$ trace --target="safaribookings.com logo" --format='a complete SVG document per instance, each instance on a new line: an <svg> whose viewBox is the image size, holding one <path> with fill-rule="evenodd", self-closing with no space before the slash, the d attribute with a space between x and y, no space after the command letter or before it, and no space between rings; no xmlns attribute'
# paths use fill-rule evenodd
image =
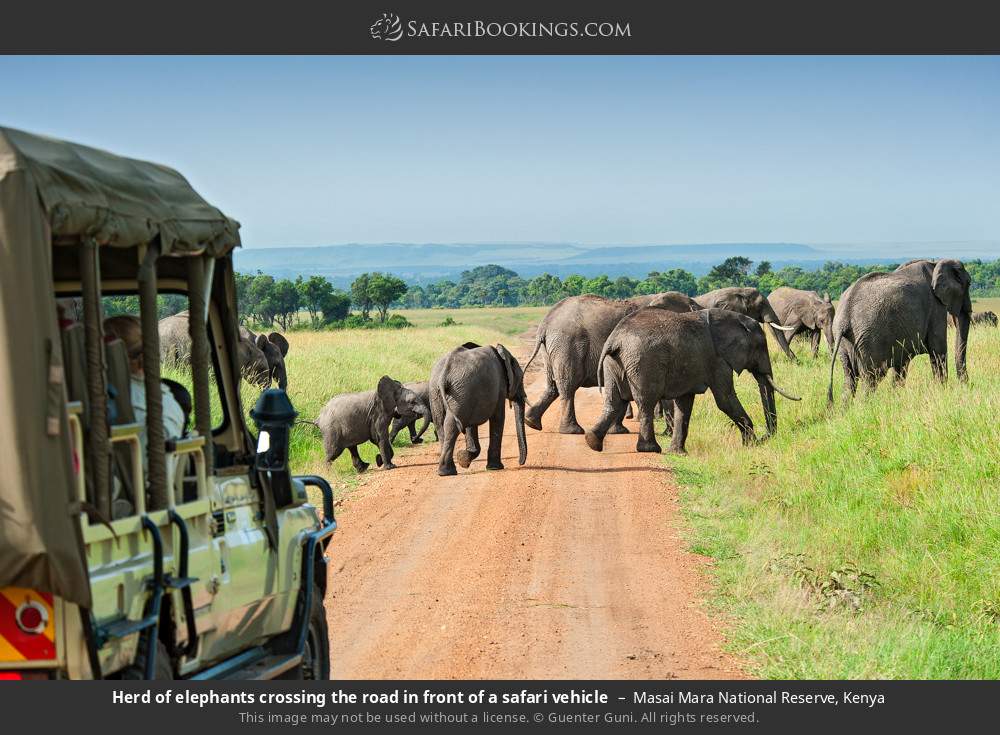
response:
<svg viewBox="0 0 1000 735"><path fill-rule="evenodd" d="M411 20L404 25L397 14L386 12L370 27L371 38L394 43L404 36L411 38L543 38L631 38L630 22L616 21L519 21L501 22L477 20L466 21L430 22Z"/></svg>

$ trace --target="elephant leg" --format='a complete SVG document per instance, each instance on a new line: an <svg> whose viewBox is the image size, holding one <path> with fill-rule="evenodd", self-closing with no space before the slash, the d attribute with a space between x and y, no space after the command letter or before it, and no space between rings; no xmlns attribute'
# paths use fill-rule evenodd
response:
<svg viewBox="0 0 1000 735"><path fill-rule="evenodd" d="M899 387L904 386L908 374L908 370L910 362L910 358L906 358L899 361L893 368L893 382L894 386Z"/></svg>
<svg viewBox="0 0 1000 735"><path fill-rule="evenodd" d="M499 401L497 410L490 419L489 424L489 444L488 448L486 470L503 470L504 466L501 460L502 442L505 419L505 406L503 401Z"/></svg>
<svg viewBox="0 0 1000 735"><path fill-rule="evenodd" d="M724 376L720 375L711 389L718 408L729 417L740 431L744 445L753 444L756 440L752 421L737 397L733 383L732 373L726 367Z"/></svg>
<svg viewBox="0 0 1000 735"><path fill-rule="evenodd" d="M654 422L653 413L656 402L654 399L639 399L637 396L637 408L639 424L639 433L636 448L636 452L651 452L660 453L662 450L655 437Z"/></svg>
<svg viewBox="0 0 1000 735"><path fill-rule="evenodd" d="M605 397L601 415L591 429L585 435L588 446L595 451L602 451L604 438L616 425L620 424L626 409L626 402L616 391L608 389L604 392Z"/></svg>
<svg viewBox="0 0 1000 735"><path fill-rule="evenodd" d="M695 397L693 393L673 399L673 436L670 448L671 453L686 454L685 445Z"/></svg>
<svg viewBox="0 0 1000 735"><path fill-rule="evenodd" d="M456 457L457 463L464 468L468 468L473 460L477 458L481 451L478 435L478 426L468 426L465 431L465 436L466 448L457 452Z"/></svg>
<svg viewBox="0 0 1000 735"><path fill-rule="evenodd" d="M339 446L335 446L327 451L327 462L331 463L337 459L343 452L344 448Z"/></svg>
<svg viewBox="0 0 1000 735"><path fill-rule="evenodd" d="M885 363L881 363L870 368L864 371L861 376L866 392L870 394L876 390L878 385L887 374L889 370L889 366Z"/></svg>
<svg viewBox="0 0 1000 735"><path fill-rule="evenodd" d="M438 472L439 476L446 476L457 475L457 470L454 459L454 451L457 438L459 433L457 425L453 418L450 414L446 414L442 423L440 435L440 456Z"/></svg>
<svg viewBox="0 0 1000 735"><path fill-rule="evenodd" d="M854 396L856 393L859 374L856 357L842 349L840 354L841 362L843 367L845 382L845 398L848 396Z"/></svg>
<svg viewBox="0 0 1000 735"><path fill-rule="evenodd" d="M946 382L948 375L947 348L947 332L945 327L942 335L933 334L928 336L927 345L933 374L936 379L942 383Z"/></svg>
<svg viewBox="0 0 1000 735"><path fill-rule="evenodd" d="M628 402L624 418L633 419L635 416L632 405L632 401Z"/></svg>
<svg viewBox="0 0 1000 735"><path fill-rule="evenodd" d="M394 454L394 450L389 439L388 425L379 431L379 435L375 438L380 451L376 456L376 463L385 470L395 469L396 465L392 461Z"/></svg>
<svg viewBox="0 0 1000 735"><path fill-rule="evenodd" d="M357 445L348 448L351 456L352 465L357 472L360 473L364 472L370 465L362 460L359 454Z"/></svg>
<svg viewBox="0 0 1000 735"><path fill-rule="evenodd" d="M530 405L525 412L525 416L524 421L527 426L536 430L542 430L542 418L544 414L549 407L560 395L556 384L551 375L547 369L545 390L538 400Z"/></svg>
<svg viewBox="0 0 1000 735"><path fill-rule="evenodd" d="M675 408L674 401L670 399L661 399L658 404L662 416L665 424L662 436L670 436L673 434L675 425Z"/></svg>
<svg viewBox="0 0 1000 735"><path fill-rule="evenodd" d="M407 425L404 419L400 418L394 418L391 425L390 436L390 443L395 441L395 439L399 432ZM411 429L411 436L412 434L412 427Z"/></svg>
<svg viewBox="0 0 1000 735"><path fill-rule="evenodd" d="M575 412L575 386L572 390L568 389L564 390L560 389L560 393L563 397L563 412L559 432L563 434L585 434L584 430L579 424Z"/></svg>
<svg viewBox="0 0 1000 735"><path fill-rule="evenodd" d="M411 441L411 444L418 444L423 443L422 436L430 424L431 419L429 415L424 415L421 427L418 431L415 431L417 421L415 420L411 423L409 429Z"/></svg>

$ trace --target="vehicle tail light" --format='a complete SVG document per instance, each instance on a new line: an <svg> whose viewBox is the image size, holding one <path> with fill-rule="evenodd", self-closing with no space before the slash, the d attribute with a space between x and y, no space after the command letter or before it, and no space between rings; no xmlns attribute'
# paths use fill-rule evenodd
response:
<svg viewBox="0 0 1000 735"><path fill-rule="evenodd" d="M56 658L52 595L31 589L7 587L0 589L0 664L14 664L26 661L50 660ZM21 672L20 679L28 672Z"/></svg>

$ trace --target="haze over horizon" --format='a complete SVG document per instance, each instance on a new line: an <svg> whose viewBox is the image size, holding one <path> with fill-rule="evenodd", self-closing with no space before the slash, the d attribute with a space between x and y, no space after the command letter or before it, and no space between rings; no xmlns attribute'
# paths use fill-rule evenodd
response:
<svg viewBox="0 0 1000 735"><path fill-rule="evenodd" d="M80 142L178 168L207 199L241 222L246 249L362 243L571 243L590 247L706 243L794 243L845 248L898 243L979 243L992 248L1000 239L1000 57L154 57L16 57L0 57L5 103L0 124Z"/></svg>

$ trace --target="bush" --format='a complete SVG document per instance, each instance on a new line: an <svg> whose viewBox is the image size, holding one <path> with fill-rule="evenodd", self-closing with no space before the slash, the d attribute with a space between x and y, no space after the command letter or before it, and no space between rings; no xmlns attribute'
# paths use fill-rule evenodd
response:
<svg viewBox="0 0 1000 735"><path fill-rule="evenodd" d="M385 328L396 329L408 328L414 325L406 319L402 314L393 314L387 318L383 325Z"/></svg>
<svg viewBox="0 0 1000 735"><path fill-rule="evenodd" d="M455 321L451 316L447 316L445 320L441 322L439 326L444 327L454 326L459 324L459 322Z"/></svg>

